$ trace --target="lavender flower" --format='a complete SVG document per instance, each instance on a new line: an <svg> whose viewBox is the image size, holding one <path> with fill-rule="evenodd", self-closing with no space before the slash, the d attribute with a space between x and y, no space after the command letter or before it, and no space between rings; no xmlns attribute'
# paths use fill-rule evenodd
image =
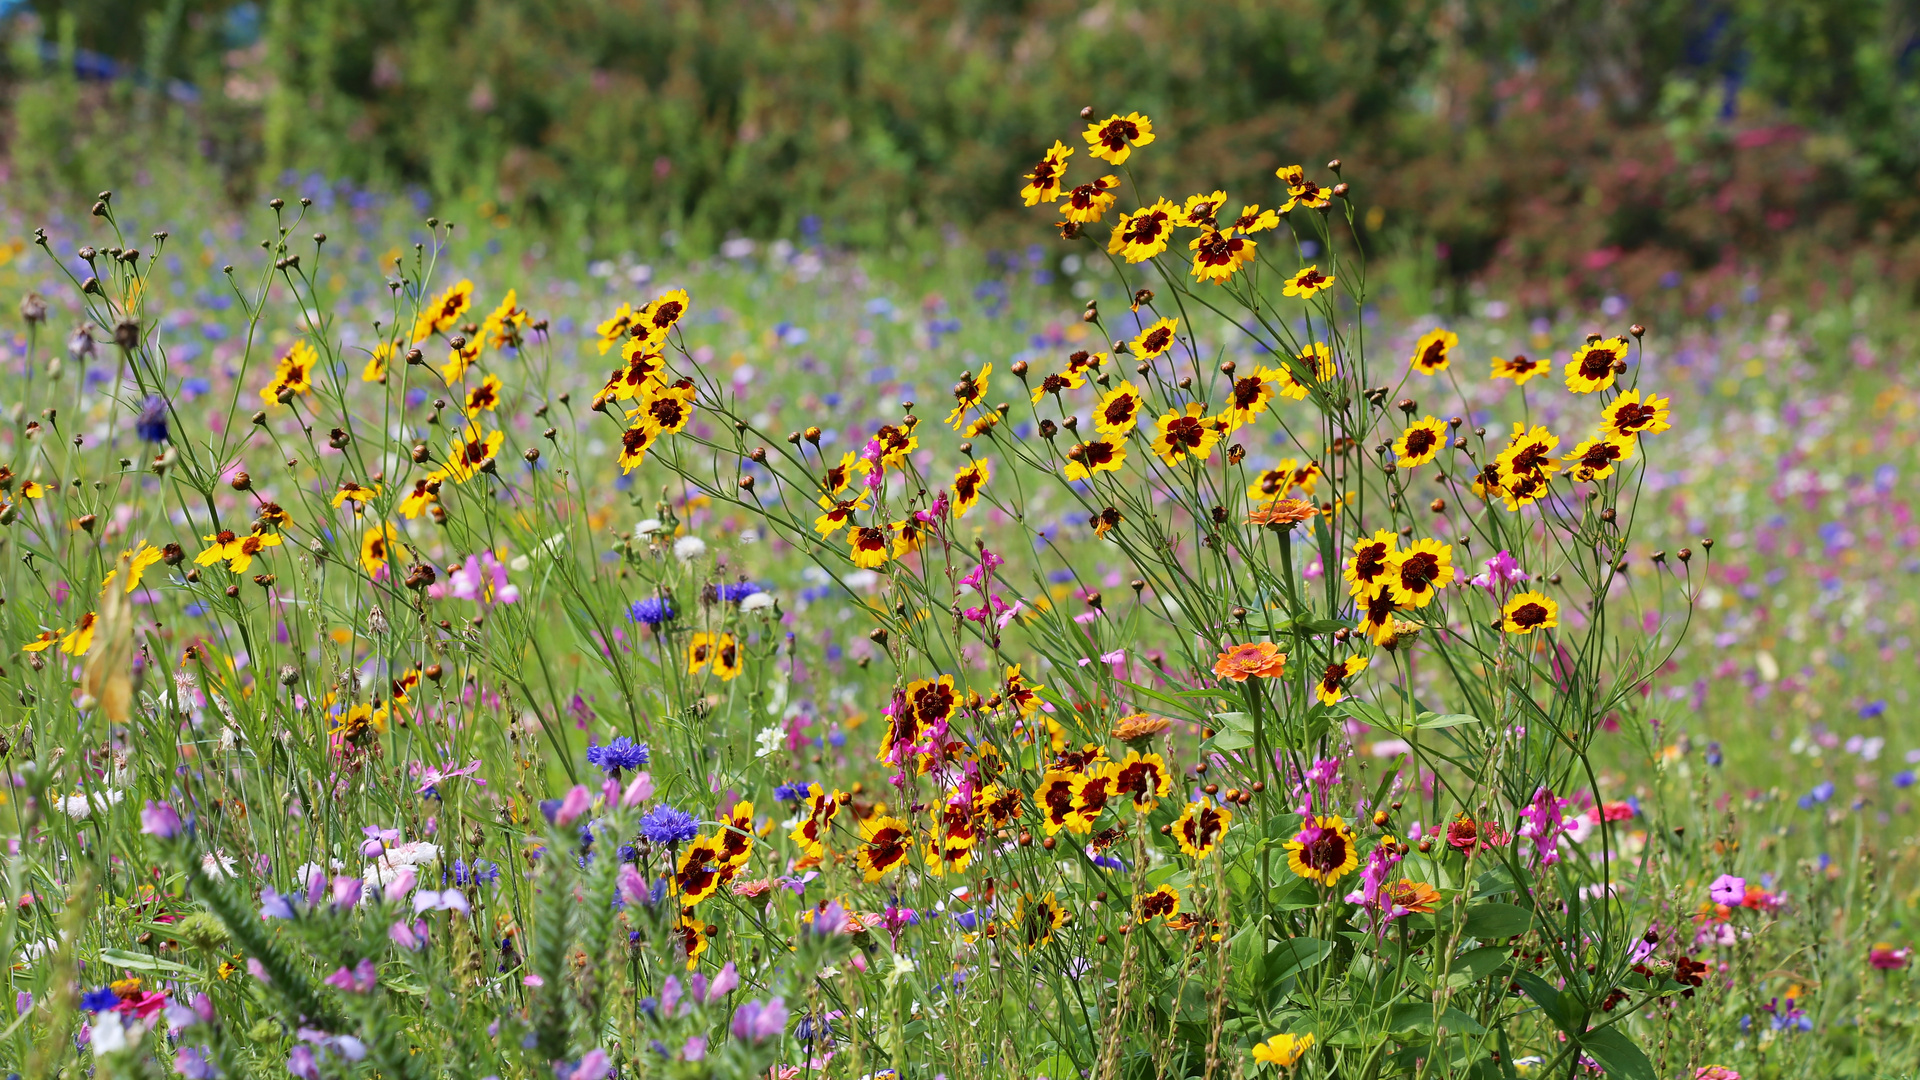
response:
<svg viewBox="0 0 1920 1080"><path fill-rule="evenodd" d="M651 843L669 846L691 841L698 833L698 823L694 816L662 804L652 809L639 820L638 827L640 834Z"/></svg>
<svg viewBox="0 0 1920 1080"><path fill-rule="evenodd" d="M783 1035L788 1017L788 1012L782 997L774 997L764 1002L750 1001L741 1006L735 1013L730 1030L735 1039L751 1043L756 1043Z"/></svg>
<svg viewBox="0 0 1920 1080"><path fill-rule="evenodd" d="M506 565L498 560L490 550L476 555L469 555L463 565L452 573L449 584L449 591L454 597L483 604L513 604L520 599L518 587L509 582Z"/></svg>
<svg viewBox="0 0 1920 1080"><path fill-rule="evenodd" d="M155 836L164 839L171 839L179 835L184 828L182 820L177 811L165 802L156 802L149 800L141 812L141 825L143 834Z"/></svg>

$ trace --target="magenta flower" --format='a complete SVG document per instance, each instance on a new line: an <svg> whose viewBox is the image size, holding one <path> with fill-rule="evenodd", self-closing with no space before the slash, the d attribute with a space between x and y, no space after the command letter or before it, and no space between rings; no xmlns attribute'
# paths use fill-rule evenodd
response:
<svg viewBox="0 0 1920 1080"><path fill-rule="evenodd" d="M757 1043L783 1035L788 1017L788 1012L782 997L774 997L764 1002L750 1001L740 1007L735 1013L730 1030L734 1038L744 1042Z"/></svg>
<svg viewBox="0 0 1920 1080"><path fill-rule="evenodd" d="M370 959L363 959L353 968L341 967L323 980L328 985L346 992L362 994L371 992L378 984L377 969Z"/></svg>
<svg viewBox="0 0 1920 1080"><path fill-rule="evenodd" d="M1530 580L1530 575L1520 569L1516 559L1506 549L1485 561L1483 571L1469 579L1469 584L1492 591L1498 591L1503 587Z"/></svg>
<svg viewBox="0 0 1920 1080"><path fill-rule="evenodd" d="M179 835L184 827L181 817L175 809L165 802L156 802L149 800L141 812L141 826L143 834L155 836L165 839L171 839Z"/></svg>
<svg viewBox="0 0 1920 1080"><path fill-rule="evenodd" d="M584 785L575 785L562 800L554 815L555 824L562 827L569 825L587 812L591 805L591 791Z"/></svg>
<svg viewBox="0 0 1920 1080"><path fill-rule="evenodd" d="M427 945L428 926L425 920L417 920L411 925L403 919L395 922L389 927L389 938L397 946L408 951L419 951Z"/></svg>
<svg viewBox="0 0 1920 1080"><path fill-rule="evenodd" d="M449 590L454 597L482 604L513 604L520 599L519 589L508 580L507 566L497 559L490 550L476 555L469 555L462 566L454 570L450 577Z"/></svg>
<svg viewBox="0 0 1920 1080"><path fill-rule="evenodd" d="M1735 906L1740 905L1745 898L1746 882L1744 878L1723 874L1714 880L1709 887L1709 896L1714 903Z"/></svg>
<svg viewBox="0 0 1920 1080"><path fill-rule="evenodd" d="M1536 865L1547 866L1556 864L1560 858L1558 842L1567 825L1564 812L1569 806L1568 800L1556 797L1543 785L1537 791L1533 802L1519 811L1524 824L1517 830L1517 836L1534 841L1532 860Z"/></svg>

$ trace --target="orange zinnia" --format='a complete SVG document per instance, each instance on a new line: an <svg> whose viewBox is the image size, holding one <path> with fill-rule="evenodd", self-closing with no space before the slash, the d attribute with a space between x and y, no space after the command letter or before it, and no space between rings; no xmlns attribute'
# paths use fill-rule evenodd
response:
<svg viewBox="0 0 1920 1080"><path fill-rule="evenodd" d="M1248 524L1259 526L1268 526L1282 532L1290 530L1293 526L1309 519L1320 511L1311 503L1301 499L1282 498L1251 509L1247 517Z"/></svg>
<svg viewBox="0 0 1920 1080"><path fill-rule="evenodd" d="M1278 677L1284 674L1286 655L1272 642L1257 642L1234 646L1220 654L1212 668L1214 675L1236 682L1244 682L1249 676Z"/></svg>

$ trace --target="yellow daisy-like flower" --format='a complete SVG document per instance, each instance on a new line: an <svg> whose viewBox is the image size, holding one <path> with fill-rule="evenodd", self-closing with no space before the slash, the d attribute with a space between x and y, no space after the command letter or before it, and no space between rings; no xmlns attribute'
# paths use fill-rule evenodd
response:
<svg viewBox="0 0 1920 1080"><path fill-rule="evenodd" d="M977 459L958 471L955 475L951 486L952 494L951 512L954 519L962 518L978 501L985 484L990 479L991 471L986 459Z"/></svg>
<svg viewBox="0 0 1920 1080"><path fill-rule="evenodd" d="M1309 394L1309 385L1298 377L1295 370L1306 373L1309 379L1321 384L1332 381L1337 375L1337 368L1328 345L1322 342L1313 342L1294 356L1294 364L1284 365L1280 368L1281 395L1292 400L1304 400Z"/></svg>
<svg viewBox="0 0 1920 1080"><path fill-rule="evenodd" d="M1316 264L1304 267L1289 279L1283 290L1283 295L1308 299L1332 285L1338 279L1334 276L1320 273Z"/></svg>
<svg viewBox="0 0 1920 1080"><path fill-rule="evenodd" d="M1356 539L1353 556L1344 564L1343 579L1348 583L1350 595L1357 598L1369 593L1378 585L1384 587L1398 557L1398 534L1389 530L1379 530L1370 538Z"/></svg>
<svg viewBox="0 0 1920 1080"><path fill-rule="evenodd" d="M1024 205L1029 207L1042 203L1053 203L1060 197L1067 159L1075 152L1057 140L1025 178L1027 182L1020 190Z"/></svg>
<svg viewBox="0 0 1920 1080"><path fill-rule="evenodd" d="M714 642L712 651L711 664L713 674L723 682L731 681L743 671L743 658L736 638L731 633L722 633Z"/></svg>
<svg viewBox="0 0 1920 1080"><path fill-rule="evenodd" d="M1237 377L1232 384L1231 395L1222 412L1234 430L1254 422L1260 413L1267 411L1270 403L1281 391L1287 376L1283 369L1260 367L1251 373Z"/></svg>
<svg viewBox="0 0 1920 1080"><path fill-rule="evenodd" d="M1611 387L1617 379L1616 365L1623 366L1629 350L1627 339L1623 337L1603 339L1594 336L1574 354L1564 369L1565 382L1568 389L1576 393L1592 393Z"/></svg>
<svg viewBox="0 0 1920 1080"><path fill-rule="evenodd" d="M1154 452L1170 468L1184 460L1206 460L1222 436L1221 427L1205 416L1201 403L1189 402L1184 413L1168 412L1157 419L1155 432L1150 444Z"/></svg>
<svg viewBox="0 0 1920 1080"><path fill-rule="evenodd" d="M1088 480L1096 473L1118 471L1126 460L1126 446L1117 439L1100 439L1078 444L1068 451L1069 460L1062 473L1067 480Z"/></svg>
<svg viewBox="0 0 1920 1080"><path fill-rule="evenodd" d="M978 374L964 378L952 389L956 404L946 418L946 423L956 431L960 430L968 424L971 411L981 408L988 389L988 379L992 372L993 366L989 360Z"/></svg>
<svg viewBox="0 0 1920 1080"><path fill-rule="evenodd" d="M1553 599L1540 592L1529 590L1514 595L1502 608L1502 630L1510 634L1530 634L1537 630L1551 629L1557 626L1558 605Z"/></svg>
<svg viewBox="0 0 1920 1080"><path fill-rule="evenodd" d="M862 846L855 857L866 882L876 882L905 864L915 848L912 833L907 823L896 817L875 815L861 822Z"/></svg>
<svg viewBox="0 0 1920 1080"><path fill-rule="evenodd" d="M1103 122L1089 124L1083 134L1093 156L1116 166L1126 162L1134 148L1151 144L1155 138L1151 122L1148 117L1134 111L1123 117L1115 113Z"/></svg>
<svg viewBox="0 0 1920 1080"><path fill-rule="evenodd" d="M522 328L532 323L531 315L517 306L517 290L509 289L500 305L493 310L482 323L479 336L486 346L496 349L519 348L522 343Z"/></svg>
<svg viewBox="0 0 1920 1080"><path fill-rule="evenodd" d="M260 394L263 400L270 408L279 405L283 396L310 394L312 389L312 375L319 361L317 351L304 338L295 342L278 360L273 378Z"/></svg>
<svg viewBox="0 0 1920 1080"><path fill-rule="evenodd" d="M1145 328L1130 344L1130 351L1143 360L1150 360L1163 354L1171 348L1175 341L1179 323L1178 318L1163 318Z"/></svg>
<svg viewBox="0 0 1920 1080"><path fill-rule="evenodd" d="M818 505L826 512L817 516L814 525L815 531L823 537L831 537L852 523L853 516L856 511L867 509L868 492L862 491L853 499L837 499L829 495L819 496Z"/></svg>
<svg viewBox="0 0 1920 1080"><path fill-rule="evenodd" d="M1435 375L1446 370L1449 366L1451 351L1460 344L1456 333L1437 327L1423 335L1416 344L1414 352L1409 361L1413 370L1426 375Z"/></svg>
<svg viewBox="0 0 1920 1080"><path fill-rule="evenodd" d="M1143 397L1130 381L1123 380L1120 384L1107 391L1100 400L1093 414L1095 429L1101 434L1116 438L1123 437L1132 431L1137 424L1144 404Z"/></svg>
<svg viewBox="0 0 1920 1080"><path fill-rule="evenodd" d="M1202 858L1214 850L1227 829L1232 818L1231 812L1223 806L1217 806L1208 801L1186 803L1180 818L1174 823L1174 835L1183 853L1194 859Z"/></svg>
<svg viewBox="0 0 1920 1080"><path fill-rule="evenodd" d="M331 501L331 506L337 509L350 502L354 504L353 511L357 514L383 490L380 484L369 487L350 480L343 481Z"/></svg>
<svg viewBox="0 0 1920 1080"><path fill-rule="evenodd" d="M1494 357L1491 362L1491 377L1509 379L1518 386L1522 386L1531 379L1549 368L1549 363L1546 359L1529 358L1521 353L1509 358Z"/></svg>
<svg viewBox="0 0 1920 1080"><path fill-rule="evenodd" d="M501 381L496 375L488 374L479 384L469 389L465 399L464 412L471 416L483 411L493 411L499 406L502 387Z"/></svg>
<svg viewBox="0 0 1920 1080"><path fill-rule="evenodd" d="M1602 435L1634 439L1643 434L1655 434L1669 430L1670 399L1649 393L1642 402L1640 390L1636 388L1625 392L1603 410Z"/></svg>
<svg viewBox="0 0 1920 1080"><path fill-rule="evenodd" d="M1084 225L1099 222L1118 198L1114 193L1120 184L1116 176L1107 175L1088 183L1076 186L1067 192L1061 210L1065 221Z"/></svg>
<svg viewBox="0 0 1920 1080"><path fill-rule="evenodd" d="M1216 229L1218 217L1226 198L1224 191L1217 190L1210 193L1190 195L1174 216L1175 223L1184 227L1204 229Z"/></svg>
<svg viewBox="0 0 1920 1080"><path fill-rule="evenodd" d="M1296 1064L1315 1043L1315 1036L1310 1033L1299 1035L1284 1033L1273 1036L1253 1048L1252 1055L1255 1061L1289 1069Z"/></svg>
<svg viewBox="0 0 1920 1080"><path fill-rule="evenodd" d="M403 558L404 546L398 543L395 531L390 523L382 523L369 527L364 531L360 548L360 561L364 571L370 576L379 579L387 572L389 564Z"/></svg>
<svg viewBox="0 0 1920 1080"><path fill-rule="evenodd" d="M163 550L141 540L134 549L125 552L128 562L128 577L122 592L131 593L138 587L146 570L161 561L164 556ZM118 578L119 568L117 564L107 574L102 583L101 591L103 596Z"/></svg>
<svg viewBox="0 0 1920 1080"><path fill-rule="evenodd" d="M254 558L261 555L265 548L282 545L282 538L276 533L263 533L256 530L238 538L224 550L230 571L237 574L244 573L249 569Z"/></svg>
<svg viewBox="0 0 1920 1080"><path fill-rule="evenodd" d="M1330 205L1332 192L1305 178L1303 167L1297 164L1278 168L1275 175L1287 185L1290 199L1279 209L1279 213L1285 214L1297 207L1319 209Z"/></svg>
<svg viewBox="0 0 1920 1080"><path fill-rule="evenodd" d="M1240 268L1254 260L1257 244L1250 239L1233 235L1231 229L1225 231L1208 228L1190 242L1189 248L1196 253L1190 273L1196 280L1222 284L1229 280Z"/></svg>
<svg viewBox="0 0 1920 1080"><path fill-rule="evenodd" d="M1330 707L1346 697L1348 682L1366 668L1369 662L1367 658L1356 655L1345 660L1327 664L1315 687L1316 699L1322 704Z"/></svg>
<svg viewBox="0 0 1920 1080"><path fill-rule="evenodd" d="M20 646L22 652L35 653L44 651L59 641L63 634L63 630L41 631L35 638Z"/></svg>
<svg viewBox="0 0 1920 1080"><path fill-rule="evenodd" d="M1024 951L1031 951L1046 946L1068 917L1054 893L1050 892L1038 898L1022 895L1016 903L1012 921L1012 933L1015 946Z"/></svg>
<svg viewBox="0 0 1920 1080"><path fill-rule="evenodd" d="M1298 876L1331 887L1343 876L1357 867L1359 861L1352 834L1341 816L1317 816L1284 845L1288 853L1288 868Z"/></svg>
<svg viewBox="0 0 1920 1080"><path fill-rule="evenodd" d="M626 414L628 419L637 419L641 425L651 427L660 435L673 434L683 430L691 419L696 388L691 380L683 379L673 384L651 387L642 397L638 406Z"/></svg>
<svg viewBox="0 0 1920 1080"><path fill-rule="evenodd" d="M61 652L75 656L81 656L87 653L94 637L98 622L97 612L88 612L82 616L76 626L60 640L59 648Z"/></svg>
<svg viewBox="0 0 1920 1080"><path fill-rule="evenodd" d="M1085 376L1078 371L1068 370L1047 374L1032 390L1030 396L1031 403L1038 404L1042 397L1050 394L1057 395L1071 389L1076 389L1085 383Z"/></svg>
<svg viewBox="0 0 1920 1080"><path fill-rule="evenodd" d="M1581 443L1563 461L1574 476L1583 481L1602 480L1612 475L1616 467L1631 457L1636 444L1634 439L1617 435L1601 435Z"/></svg>
<svg viewBox="0 0 1920 1080"><path fill-rule="evenodd" d="M390 342L382 342L372 350L370 357L361 374L362 381L369 383L383 383L387 381L388 369L395 351L395 345Z"/></svg>
<svg viewBox="0 0 1920 1080"><path fill-rule="evenodd" d="M690 309L690 296L684 289L676 289L665 293L646 306L635 320L636 328L642 331L648 340L656 342L663 341L668 333Z"/></svg>
<svg viewBox="0 0 1920 1080"><path fill-rule="evenodd" d="M503 443L504 433L498 430L484 434L479 426L470 424L453 438L445 470L447 476L457 483L463 483L478 473L484 463L496 457Z"/></svg>
<svg viewBox="0 0 1920 1080"><path fill-rule="evenodd" d="M1456 574L1451 564L1451 547L1433 538L1423 538L1393 557L1384 579L1392 590L1395 603L1402 607L1424 607L1432 601L1437 591L1455 580Z"/></svg>
<svg viewBox="0 0 1920 1080"><path fill-rule="evenodd" d="M1149 206L1130 214L1121 214L1109 241L1107 253L1121 255L1128 264L1135 264L1157 256L1166 250L1174 228L1173 216L1179 209L1164 198Z"/></svg>
<svg viewBox="0 0 1920 1080"><path fill-rule="evenodd" d="M399 509L402 515L409 520L415 519L437 501L438 493L445 476L443 472L435 471L415 480L414 486L400 502Z"/></svg>
<svg viewBox="0 0 1920 1080"><path fill-rule="evenodd" d="M885 564L891 557L892 538L887 527L877 525L852 527L849 531L850 558L856 567L867 569L875 569Z"/></svg>
<svg viewBox="0 0 1920 1080"><path fill-rule="evenodd" d="M477 337L472 341L466 342L458 348L451 348L446 361L439 369L444 382L450 385L462 379L467 371L475 364L482 350L482 341Z"/></svg>
<svg viewBox="0 0 1920 1080"><path fill-rule="evenodd" d="M1552 454L1559 444L1559 438L1538 424L1530 428L1516 421L1508 446L1497 455L1495 463L1498 482L1502 488L1513 488L1525 479L1537 479L1542 482L1559 469L1559 462ZM1542 489L1534 498L1545 493Z"/></svg>
<svg viewBox="0 0 1920 1080"><path fill-rule="evenodd" d="M1256 204L1245 206L1231 224L1234 231L1242 235L1274 229L1278 226L1280 219L1278 212L1271 209L1264 210Z"/></svg>
<svg viewBox="0 0 1920 1080"><path fill-rule="evenodd" d="M1446 423L1428 414L1421 420L1409 425L1393 445L1397 465L1401 468L1414 468L1432 461L1446 442Z"/></svg>
<svg viewBox="0 0 1920 1080"><path fill-rule="evenodd" d="M443 332L453 327L471 306L474 285L470 280L463 279L447 289L431 304L421 310L416 319L411 338L415 341L422 341L434 334Z"/></svg>
<svg viewBox="0 0 1920 1080"><path fill-rule="evenodd" d="M604 355L616 344L628 337L635 324L637 315L628 304L622 303L612 316L595 326L598 339L599 354Z"/></svg>
<svg viewBox="0 0 1920 1080"><path fill-rule="evenodd" d="M629 473L644 462L647 452L660 436L659 429L643 422L632 426L622 432L620 452L617 461L624 473Z"/></svg>
<svg viewBox="0 0 1920 1080"><path fill-rule="evenodd" d="M1180 893L1172 884L1163 884L1152 891L1136 898L1135 907L1136 918L1143 923L1157 917L1165 919L1178 914L1180 907Z"/></svg>

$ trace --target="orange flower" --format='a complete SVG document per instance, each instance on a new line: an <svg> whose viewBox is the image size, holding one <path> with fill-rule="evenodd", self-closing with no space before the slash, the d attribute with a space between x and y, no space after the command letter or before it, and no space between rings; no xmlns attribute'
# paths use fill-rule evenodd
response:
<svg viewBox="0 0 1920 1080"><path fill-rule="evenodd" d="M1284 675L1286 655L1272 642L1256 642L1234 646L1220 654L1212 668L1214 675L1236 682L1243 682L1250 676L1275 678Z"/></svg>
<svg viewBox="0 0 1920 1080"><path fill-rule="evenodd" d="M1304 522L1319 513L1318 508L1308 501L1289 498L1282 498L1251 509L1247 516L1247 524L1272 527L1277 531L1289 531L1294 525Z"/></svg>

